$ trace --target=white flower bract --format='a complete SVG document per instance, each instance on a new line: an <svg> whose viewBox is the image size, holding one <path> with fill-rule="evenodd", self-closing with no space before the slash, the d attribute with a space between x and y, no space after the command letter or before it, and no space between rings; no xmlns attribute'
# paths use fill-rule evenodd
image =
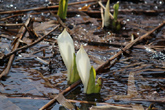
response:
<svg viewBox="0 0 165 110"><path fill-rule="evenodd" d="M109 3L110 5L110 0L108 0L105 8L104 19L104 26L107 27L110 25L110 13L109 15L110 8L108 7L110 7Z"/></svg>
<svg viewBox="0 0 165 110"><path fill-rule="evenodd" d="M73 66L73 54L75 53L73 41L71 37L67 31L66 30L65 28L62 33L58 36L57 40L59 47L60 53L64 62L65 65L67 69L67 73L68 77L67 78L68 82L70 79L70 73Z"/></svg>
<svg viewBox="0 0 165 110"><path fill-rule="evenodd" d="M86 93L87 88L89 79L91 66L89 58L82 45L81 46L81 47L77 53L76 58L77 67L79 74L80 77L84 86L84 93Z"/></svg>

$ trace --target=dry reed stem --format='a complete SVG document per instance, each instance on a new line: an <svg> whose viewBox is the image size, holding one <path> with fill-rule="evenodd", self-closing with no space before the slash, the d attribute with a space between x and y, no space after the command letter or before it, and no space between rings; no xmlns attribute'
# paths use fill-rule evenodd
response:
<svg viewBox="0 0 165 110"><path fill-rule="evenodd" d="M98 1L98 3L105 11L105 8L101 2L102 1ZM109 12L110 18L113 19L114 19L113 15Z"/></svg>

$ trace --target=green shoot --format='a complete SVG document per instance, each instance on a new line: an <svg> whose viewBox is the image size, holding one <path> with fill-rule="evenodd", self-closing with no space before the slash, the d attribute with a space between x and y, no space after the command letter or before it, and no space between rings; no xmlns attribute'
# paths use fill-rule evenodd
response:
<svg viewBox="0 0 165 110"><path fill-rule="evenodd" d="M119 27L120 24L118 24L117 19L118 14L119 2L115 3L117 4L114 4L113 8L114 8L113 18L114 17L112 25L114 27L112 28L116 30L120 29L120 25Z"/></svg>
<svg viewBox="0 0 165 110"><path fill-rule="evenodd" d="M113 9L114 7L114 11L113 16L115 21L117 21L118 11L119 7L119 3L118 1L115 5L114 3Z"/></svg>
<svg viewBox="0 0 165 110"><path fill-rule="evenodd" d="M62 19L66 19L67 14L68 0L60 0L59 5L58 11L57 15Z"/></svg>
<svg viewBox="0 0 165 110"><path fill-rule="evenodd" d="M92 65L90 72L90 75L88 83L88 85L86 93L89 94L96 93L100 93L101 88L102 86L102 82L103 84L102 78L98 78L97 83L95 86L96 72L95 70Z"/></svg>
<svg viewBox="0 0 165 110"><path fill-rule="evenodd" d="M93 67L92 65L90 72L90 76L89 79L86 93L89 94L95 93L95 84L96 72L94 68Z"/></svg>
<svg viewBox="0 0 165 110"><path fill-rule="evenodd" d="M73 64L73 68L71 70L70 79L69 84L72 84L80 79L80 77L77 69L76 60L76 55L74 53L74 56L73 61L74 59Z"/></svg>

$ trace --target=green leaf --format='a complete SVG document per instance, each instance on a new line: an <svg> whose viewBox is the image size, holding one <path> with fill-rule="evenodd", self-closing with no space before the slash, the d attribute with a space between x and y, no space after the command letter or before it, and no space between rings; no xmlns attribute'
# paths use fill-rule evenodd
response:
<svg viewBox="0 0 165 110"><path fill-rule="evenodd" d="M76 56L74 52L73 57L74 57L73 60L73 67L70 74L70 79L69 84L72 84L80 79L80 77L78 73L76 61Z"/></svg>
<svg viewBox="0 0 165 110"><path fill-rule="evenodd" d="M97 81L97 83L95 87L95 93L100 93L101 87L102 89L103 80L100 76Z"/></svg>
<svg viewBox="0 0 165 110"><path fill-rule="evenodd" d="M118 1L115 5L114 3L113 9L114 7L114 11L113 15L114 19L113 20L112 26L115 31L119 31L121 28L121 24L117 21L118 11L119 7L119 3Z"/></svg>
<svg viewBox="0 0 165 110"><path fill-rule="evenodd" d="M89 79L86 93L89 94L95 93L95 84L96 72L94 68L93 69L93 65L90 70L90 75Z"/></svg>
<svg viewBox="0 0 165 110"><path fill-rule="evenodd" d="M96 72L95 70L92 65L90 72L90 77L88 82L87 91L86 93L89 94L96 93L100 93L100 91L102 87L103 79L100 77L98 78L97 83L95 86Z"/></svg>
<svg viewBox="0 0 165 110"><path fill-rule="evenodd" d="M62 19L66 19L67 14L68 0L60 0L59 5L58 11L57 15Z"/></svg>
<svg viewBox="0 0 165 110"><path fill-rule="evenodd" d="M114 11L113 16L115 21L117 21L118 11L119 7L119 3L118 1L115 5L114 3L113 9L114 7Z"/></svg>
<svg viewBox="0 0 165 110"><path fill-rule="evenodd" d="M116 29L118 32L121 28L121 25L118 21L117 23Z"/></svg>
<svg viewBox="0 0 165 110"><path fill-rule="evenodd" d="M116 26L116 23L114 19L113 18L112 26L114 30Z"/></svg>

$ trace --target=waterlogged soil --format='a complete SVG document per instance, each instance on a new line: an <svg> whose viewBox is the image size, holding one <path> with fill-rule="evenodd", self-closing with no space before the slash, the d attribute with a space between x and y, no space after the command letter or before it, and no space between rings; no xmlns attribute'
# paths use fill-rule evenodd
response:
<svg viewBox="0 0 165 110"><path fill-rule="evenodd" d="M83 85L79 85L71 91L65 95L65 98L72 100L72 104L83 110L87 110L92 106L97 106L110 104L126 106L126 107L134 105L141 106L145 109L152 105L157 110L161 110L165 109L165 31L165 27L163 27L151 34L148 39L145 39L130 49L129 49L127 54L122 54L120 59L111 67L107 67L103 72L97 74L97 78L102 77L104 81L100 94L96 94L88 96L83 93ZM120 1L120 5L118 18L126 24L119 33L115 33L108 29L101 29L100 7L96 2L74 5L68 7L69 13L67 18L64 22L67 27L73 32L72 35L76 51L83 45L90 59L92 67L93 65L95 69L105 62L123 48L126 44L130 43L132 34L134 34L135 38L139 37L161 24L165 19L165 1L161 0L140 0L136 1L130 0ZM0 81L0 107L4 110L12 110L13 108L16 110L36 110L40 108L68 87L66 79L67 79L66 69L59 52L56 40L58 36L62 31L64 27L60 26L50 34L41 42L30 48L17 52L9 73L6 78ZM39 35L43 35L47 33L52 29L59 24L55 16L50 13L49 10L38 11L27 11L27 12L7 14L1 14L0 18L0 55L11 53L13 45L12 44L21 26L2 26L1 24L14 24L25 23L29 17L34 18L37 20L33 22L34 31ZM26 9L50 6L58 4L58 1L52 0L53 1L43 0L0 0L0 12ZM19 45L22 46L33 42L38 38L32 38L27 32ZM0 74L7 65L8 59L2 59L0 62ZM66 109L62 105L55 103L48 110ZM84 9L86 10L83 12L79 11L75 12L73 10ZM116 1L112 0L110 7L111 8ZM80 102L82 101L88 101L92 103ZM73 0L68 2L80 2ZM106 1L103 1L103 5L105 6ZM90 7L83 7L90 5Z"/></svg>

